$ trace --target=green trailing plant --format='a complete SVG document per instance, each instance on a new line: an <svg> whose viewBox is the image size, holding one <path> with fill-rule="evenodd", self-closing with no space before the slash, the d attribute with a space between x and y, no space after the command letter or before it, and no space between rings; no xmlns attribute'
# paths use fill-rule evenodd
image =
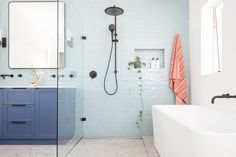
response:
<svg viewBox="0 0 236 157"><path fill-rule="evenodd" d="M142 62L140 57L136 57L134 61L128 63L128 70L129 70L133 69L131 68L138 69L137 72L138 81L139 95L141 108L138 114L138 117L136 122L136 126L139 128L140 128L143 121L144 104L143 101L143 82L142 69L142 65L145 66L146 66L146 64Z"/></svg>

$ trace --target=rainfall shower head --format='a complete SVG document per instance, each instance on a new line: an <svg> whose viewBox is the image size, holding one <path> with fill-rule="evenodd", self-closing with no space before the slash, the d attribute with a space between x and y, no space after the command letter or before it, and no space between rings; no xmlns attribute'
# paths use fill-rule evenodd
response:
<svg viewBox="0 0 236 157"><path fill-rule="evenodd" d="M118 74L117 65L117 45L118 41L117 36L118 36L117 31L117 16L122 15L124 12L125 11L121 8L114 6L105 9L105 12L107 15L114 16L114 24L110 24L109 27L109 29L111 33L111 39L112 44L110 53L107 67L104 78L104 90L107 94L111 96L116 94L118 90L118 85L117 72ZM113 53L113 49L115 54L114 53L115 59L114 57L115 66L114 70L115 80L116 85L115 86L115 90L113 92L109 92L107 89L106 84L107 77L111 62L112 55Z"/></svg>
<svg viewBox="0 0 236 157"><path fill-rule="evenodd" d="M124 12L125 11L121 8L114 6L113 7L109 7L105 9L105 13L108 15L113 16L118 16L123 14Z"/></svg>

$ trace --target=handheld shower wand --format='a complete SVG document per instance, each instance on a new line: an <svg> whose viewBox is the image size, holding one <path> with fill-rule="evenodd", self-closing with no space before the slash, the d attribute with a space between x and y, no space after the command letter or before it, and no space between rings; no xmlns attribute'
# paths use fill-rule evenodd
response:
<svg viewBox="0 0 236 157"><path fill-rule="evenodd" d="M111 32L112 33L115 31L116 27L114 24L110 24L108 28Z"/></svg>
<svg viewBox="0 0 236 157"><path fill-rule="evenodd" d="M110 7L105 10L105 13L111 16L114 16L115 20L115 24L113 24L109 25L109 29L111 32L111 38L112 42L111 47L109 59L105 75L104 80L104 90L108 95L112 95L111 96L116 94L118 90L118 86L117 73L118 73L117 68L117 41L118 43L117 36L117 16L122 15L124 12L124 10L118 7L114 6L112 7ZM114 48L114 54L115 64L114 71L116 86L115 91L109 93L106 87L106 81L108 73L110 66L112 56L113 52L113 46Z"/></svg>

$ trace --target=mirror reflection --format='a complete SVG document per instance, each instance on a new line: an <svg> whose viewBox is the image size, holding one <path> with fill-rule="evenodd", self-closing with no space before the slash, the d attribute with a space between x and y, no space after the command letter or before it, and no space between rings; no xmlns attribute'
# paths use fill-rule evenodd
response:
<svg viewBox="0 0 236 157"><path fill-rule="evenodd" d="M57 68L57 59L59 59L59 63L58 67L62 68L65 64L64 63L65 52L64 43L64 3L60 2L58 6L58 2L10 2L9 5L9 67L12 68ZM57 49L59 53L57 57Z"/></svg>

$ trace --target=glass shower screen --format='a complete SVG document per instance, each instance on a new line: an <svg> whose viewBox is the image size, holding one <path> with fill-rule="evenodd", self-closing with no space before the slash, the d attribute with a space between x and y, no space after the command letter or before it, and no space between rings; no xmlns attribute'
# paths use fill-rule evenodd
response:
<svg viewBox="0 0 236 157"><path fill-rule="evenodd" d="M64 21L62 21L62 18L58 18L58 27L60 31L62 26L66 35L62 36L58 30L58 66L57 72L58 84L58 128L57 157L69 157L72 150L83 136L83 125L81 120L83 116L83 52L83 41L81 37L83 36L83 24L78 11L74 6L74 0L66 0L58 2L58 17L61 15L59 14L64 12ZM60 52L60 47L64 47L65 52ZM64 43L59 39L65 38ZM63 66L59 65L64 62ZM65 24L61 25L62 22Z"/></svg>

